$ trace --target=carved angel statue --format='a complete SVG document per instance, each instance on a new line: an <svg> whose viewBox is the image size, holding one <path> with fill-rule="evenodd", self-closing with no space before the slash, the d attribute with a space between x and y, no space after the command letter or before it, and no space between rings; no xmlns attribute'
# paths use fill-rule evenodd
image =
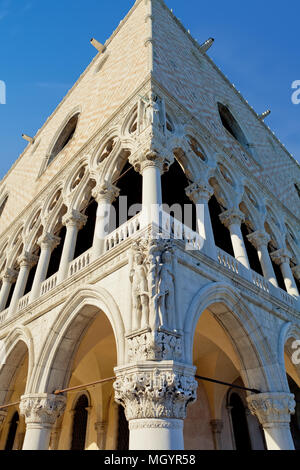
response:
<svg viewBox="0 0 300 470"><path fill-rule="evenodd" d="M160 268L158 288L158 292L155 299L156 307L156 326L162 328L173 328L173 320L175 312L175 283L174 285L175 278L173 273L172 260L172 256L170 251L165 251L162 255L162 262Z"/></svg>
<svg viewBox="0 0 300 470"><path fill-rule="evenodd" d="M157 101L157 98L152 92L149 99L142 98L143 103L145 104L144 117L144 121L145 127L152 125L159 128L161 127L160 116L160 109L159 105Z"/></svg>
<svg viewBox="0 0 300 470"><path fill-rule="evenodd" d="M135 321L134 329L137 329L149 327L149 296L148 289L147 272L146 268L143 263L143 257L141 253L137 252L134 256L134 261L133 266L130 272L130 280L132 284L132 293L133 313L133 317Z"/></svg>

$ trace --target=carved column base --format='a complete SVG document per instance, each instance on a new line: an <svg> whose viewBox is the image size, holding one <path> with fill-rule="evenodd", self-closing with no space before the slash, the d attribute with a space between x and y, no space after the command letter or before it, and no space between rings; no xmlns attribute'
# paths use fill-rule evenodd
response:
<svg viewBox="0 0 300 470"><path fill-rule="evenodd" d="M114 369L117 378L114 384L116 402L124 407L130 430L130 450L140 449L157 450L183 450L183 421L186 416L186 411L188 404L194 402L196 398L197 383L194 377L195 373L195 368L191 366L168 361L154 362L146 361Z"/></svg>
<svg viewBox="0 0 300 470"><path fill-rule="evenodd" d="M128 352L128 356L129 362L150 361L173 360L179 361L182 357L183 350L182 341L182 337L180 334L162 329L152 331L151 328L137 331L127 336Z"/></svg>

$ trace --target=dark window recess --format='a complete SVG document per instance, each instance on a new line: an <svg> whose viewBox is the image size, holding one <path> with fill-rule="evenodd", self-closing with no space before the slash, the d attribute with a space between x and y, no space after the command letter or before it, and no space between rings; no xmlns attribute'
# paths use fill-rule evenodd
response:
<svg viewBox="0 0 300 470"><path fill-rule="evenodd" d="M244 404L238 394L233 393L230 397L231 416L235 442L236 450L252 450L247 421Z"/></svg>
<svg viewBox="0 0 300 470"><path fill-rule="evenodd" d="M190 183L176 159L168 171L162 176L162 200L164 205L164 210L190 228L195 231L197 230L197 225L196 206L187 196L185 190L190 184ZM181 209L177 215L176 210L170 213L170 208L177 203Z"/></svg>
<svg viewBox="0 0 300 470"><path fill-rule="evenodd" d="M30 270L26 285L24 293L24 295L28 294L31 291L35 275L37 267L37 264L35 264Z"/></svg>
<svg viewBox="0 0 300 470"><path fill-rule="evenodd" d="M247 237L247 235L248 235L254 232L244 223L241 226L241 230L243 237L245 246L249 261L250 266L252 270L263 276L263 274L261 266L256 248L251 244Z"/></svg>
<svg viewBox="0 0 300 470"><path fill-rule="evenodd" d="M231 113L227 107L220 103L218 103L218 107L219 113L222 123L224 127L242 146L246 151L249 151L249 145L247 140L242 130L236 120Z"/></svg>
<svg viewBox="0 0 300 470"><path fill-rule="evenodd" d="M270 256L274 271L277 282L279 287L284 290L286 291L286 287L285 285L283 276L281 271L280 266L273 261L271 256ZM269 244L268 247L269 254L270 254L275 251L277 251L277 248Z"/></svg>
<svg viewBox="0 0 300 470"><path fill-rule="evenodd" d="M215 196L212 196L209 202L209 209L214 237L216 246L217 246L232 256L234 256L234 254L230 234L229 230L222 223L219 217L220 214L227 210L221 207L217 200Z"/></svg>
<svg viewBox="0 0 300 470"><path fill-rule="evenodd" d="M79 451L85 449L85 445L87 426L88 414L87 407L89 406L87 397L85 395L81 395L76 404L74 416L73 420L72 441L71 446L71 450Z"/></svg>
<svg viewBox="0 0 300 470"><path fill-rule="evenodd" d="M118 435L117 450L121 451L125 451L129 449L129 431L128 422L125 415L123 406L119 405L118 410Z"/></svg>
<svg viewBox="0 0 300 470"><path fill-rule="evenodd" d="M5 207L8 200L8 195L4 200L0 206L0 218L3 212Z"/></svg>
<svg viewBox="0 0 300 470"><path fill-rule="evenodd" d="M95 199L91 199L91 200L84 214L87 216L87 221L85 225L78 233L75 251L74 258L75 259L86 251L92 247L95 228L97 211L98 205Z"/></svg>
<svg viewBox="0 0 300 470"><path fill-rule="evenodd" d="M48 161L48 166L55 158L67 145L74 135L78 123L79 113L78 113L72 117L68 122L59 136L51 152L51 154Z"/></svg>
<svg viewBox="0 0 300 470"><path fill-rule="evenodd" d="M290 392L294 394L295 396L296 403L295 414L291 415L291 432L294 442L295 448L296 450L300 450L300 389L294 381L290 376L287 376L290 390Z"/></svg>
<svg viewBox="0 0 300 470"><path fill-rule="evenodd" d="M124 174L120 179L116 181L115 185L120 189L120 196L127 196L127 208L125 201L119 198L113 203L113 207L115 208L116 220L111 220L111 230L113 230L121 225L125 223L136 214L128 216L128 212L132 206L136 204L140 204L140 208L137 212L141 211L142 197L142 176L138 172L137 173L129 162L127 162L122 171L121 175Z"/></svg>
<svg viewBox="0 0 300 470"><path fill-rule="evenodd" d="M8 308L9 308L13 295L15 289L16 283L15 281L11 286L8 297L4 310Z"/></svg>
<svg viewBox="0 0 300 470"><path fill-rule="evenodd" d="M57 235L57 236L61 238L61 240L59 244L52 252L50 260L47 274L46 279L50 278L53 275L58 271L60 263L62 253L66 234L66 228L64 225L61 230Z"/></svg>
<svg viewBox="0 0 300 470"><path fill-rule="evenodd" d="M6 442L5 449L7 451L13 450L14 443L16 435L17 429L19 422L19 416L18 412L15 412L12 418L12 420L10 424L9 430Z"/></svg>

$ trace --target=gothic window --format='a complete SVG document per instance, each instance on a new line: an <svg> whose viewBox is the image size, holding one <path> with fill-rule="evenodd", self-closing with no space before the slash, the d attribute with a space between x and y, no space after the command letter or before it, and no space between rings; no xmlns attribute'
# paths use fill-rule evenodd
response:
<svg viewBox="0 0 300 470"><path fill-rule="evenodd" d="M7 438L5 448L6 451L13 450L14 442L15 442L16 434L19 422L19 416L18 412L15 412L13 416L11 421Z"/></svg>
<svg viewBox="0 0 300 470"><path fill-rule="evenodd" d="M67 145L73 137L75 133L77 127L79 116L80 113L77 113L69 120L60 134L51 152L50 156L48 160L48 166L55 158Z"/></svg>
<svg viewBox="0 0 300 470"><path fill-rule="evenodd" d="M171 214L175 218L191 229L195 231L197 230L196 206L191 201L186 194L185 190L189 186L190 182L184 172L177 160L175 159L174 163L170 167L169 171L162 176L162 193L163 207L164 211Z"/></svg>
<svg viewBox="0 0 300 470"><path fill-rule="evenodd" d="M6 196L2 202L0 204L0 218L2 214L6 205L8 200L8 196Z"/></svg>
<svg viewBox="0 0 300 470"><path fill-rule="evenodd" d="M88 250L92 247L93 243L94 233L96 222L97 211L98 205L95 199L91 198L87 207L85 211L85 215L87 219L86 223L78 233L75 251L74 255L74 259L75 259Z"/></svg>
<svg viewBox="0 0 300 470"><path fill-rule="evenodd" d="M241 145L247 152L249 151L249 147L248 142L242 130L236 120L231 113L227 107L220 103L218 103L218 109L221 120L224 127Z"/></svg>
<svg viewBox="0 0 300 470"><path fill-rule="evenodd" d="M243 404L242 400L238 394L232 392L229 403L231 411L231 418L236 450L252 450L247 421L244 404Z"/></svg>
<svg viewBox="0 0 300 470"><path fill-rule="evenodd" d="M221 221L219 217L222 213L226 211L226 208L222 207L219 203L216 197L213 195L209 202L209 209L214 237L216 246L220 248L232 256L234 256L234 254L230 234L229 230L225 226Z"/></svg>
<svg viewBox="0 0 300 470"><path fill-rule="evenodd" d="M118 410L118 433L117 450L122 451L128 450L129 448L129 429L127 420L125 415L123 406L119 405Z"/></svg>
<svg viewBox="0 0 300 470"><path fill-rule="evenodd" d="M85 449L85 444L87 428L88 414L87 409L89 405L87 395L81 395L77 401L74 412L72 435L71 451L72 450L80 451Z"/></svg>

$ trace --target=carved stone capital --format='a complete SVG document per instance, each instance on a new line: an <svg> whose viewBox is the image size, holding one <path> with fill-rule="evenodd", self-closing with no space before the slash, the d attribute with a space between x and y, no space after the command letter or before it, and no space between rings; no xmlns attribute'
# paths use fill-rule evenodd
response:
<svg viewBox="0 0 300 470"><path fill-rule="evenodd" d="M18 271L15 270L10 268L7 268L4 272L2 276L2 278L3 282L7 282L12 284L13 283L15 282L18 276Z"/></svg>
<svg viewBox="0 0 300 470"><path fill-rule="evenodd" d="M203 181L199 181L194 183L187 187L185 191L190 200L192 200L195 204L208 203L208 202L213 194L214 190L213 189L208 182Z"/></svg>
<svg viewBox="0 0 300 470"><path fill-rule="evenodd" d="M226 211L219 215L219 217L222 223L228 228L232 225L239 225L240 227L241 223L245 220L245 215L239 209L233 208Z"/></svg>
<svg viewBox="0 0 300 470"><path fill-rule="evenodd" d="M31 268L33 266L38 262L38 257L30 253L26 252L24 252L18 259L18 263L20 267L27 267Z"/></svg>
<svg viewBox="0 0 300 470"><path fill-rule="evenodd" d="M281 265L284 263L289 263L291 258L291 255L283 248L271 253L270 255L272 259L276 264L280 266Z"/></svg>
<svg viewBox="0 0 300 470"><path fill-rule="evenodd" d="M48 425L52 426L56 421L63 413L65 409L66 403L66 397L60 395L40 394L34 394L30 395L25 395L21 397L20 410L21 415L24 415L25 417L26 424L39 424Z"/></svg>
<svg viewBox="0 0 300 470"><path fill-rule="evenodd" d="M270 236L265 232L257 231L247 235L247 237L248 239L253 246L258 250L263 246L267 246L270 240Z"/></svg>
<svg viewBox="0 0 300 470"><path fill-rule="evenodd" d="M42 249L49 249L52 251L60 244L61 238L56 236L49 233L44 233L39 239L37 243L41 248Z"/></svg>
<svg viewBox="0 0 300 470"><path fill-rule="evenodd" d="M181 360L183 351L182 337L175 333L162 330L154 331L147 330L139 331L127 336L128 350L128 362L148 361L171 360Z"/></svg>
<svg viewBox="0 0 300 470"><path fill-rule="evenodd" d="M197 383L194 377L195 372L195 368L193 367L166 361L156 363L150 362L146 362L135 365L115 369L117 379L114 384L116 402L124 406L126 416L128 420L156 418L183 419L186 417L186 411L188 404L196 401L196 395Z"/></svg>
<svg viewBox="0 0 300 470"><path fill-rule="evenodd" d="M294 276L297 280L300 280L300 265L295 266L293 269L292 267L292 271Z"/></svg>
<svg viewBox="0 0 300 470"><path fill-rule="evenodd" d="M154 167L158 168L162 175L168 169L171 163L170 158L166 157L166 153L163 149L161 153L153 149L148 149L143 151L143 150L139 151L132 155L129 159L131 164L132 164L136 171L142 174L145 169L149 167Z"/></svg>
<svg viewBox="0 0 300 470"><path fill-rule="evenodd" d="M92 195L98 203L104 202L110 204L111 204L118 198L120 193L120 189L113 185L109 183L101 183L96 186L92 191Z"/></svg>
<svg viewBox="0 0 300 470"><path fill-rule="evenodd" d="M293 394L286 393L262 393L248 396L247 399L251 413L257 417L264 428L268 427L272 427L280 425L286 425L290 423L290 415L294 414L296 405Z"/></svg>
<svg viewBox="0 0 300 470"><path fill-rule="evenodd" d="M62 221L63 225L67 226L65 227L70 227L75 226L79 230L86 224L87 220L87 216L84 215L78 211L77 211L73 209L63 216Z"/></svg>

